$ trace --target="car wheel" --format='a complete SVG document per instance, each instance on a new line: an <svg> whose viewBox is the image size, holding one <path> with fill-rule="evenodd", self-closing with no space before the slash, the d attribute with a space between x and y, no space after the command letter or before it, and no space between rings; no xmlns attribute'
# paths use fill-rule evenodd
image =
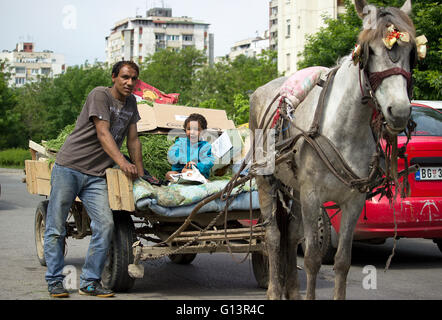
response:
<svg viewBox="0 0 442 320"><path fill-rule="evenodd" d="M438 247L441 252L442 252L442 239L435 239L434 241Z"/></svg>
<svg viewBox="0 0 442 320"><path fill-rule="evenodd" d="M322 214L320 216L318 220L318 231L319 245L321 250L322 260L322 264L333 264L336 251L332 244L331 236L332 230L332 226L328 215L325 209L323 207L321 210ZM304 253L305 253L306 249L305 241L302 241L301 246Z"/></svg>

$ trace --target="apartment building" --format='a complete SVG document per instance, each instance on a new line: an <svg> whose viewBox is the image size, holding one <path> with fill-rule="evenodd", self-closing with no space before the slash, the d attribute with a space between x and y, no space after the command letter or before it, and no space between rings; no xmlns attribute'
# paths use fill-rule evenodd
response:
<svg viewBox="0 0 442 320"><path fill-rule="evenodd" d="M323 24L323 15L327 16L331 18L337 18L338 14L343 13L345 9L343 0L271 0L269 4L269 45L270 49L278 51L278 72L289 75L297 71L298 54L304 50L307 35L316 33Z"/></svg>
<svg viewBox="0 0 442 320"><path fill-rule="evenodd" d="M231 48L230 52L227 56L233 61L237 56L242 55L249 57L255 57L260 54L264 50L269 50L269 34L267 30L261 35L257 35L256 37L252 38L245 39L234 43L234 44Z"/></svg>
<svg viewBox="0 0 442 320"><path fill-rule="evenodd" d="M213 55L214 39L212 34L209 35L209 28L210 24L187 17L172 17L172 8L152 8L146 12L146 17L138 16L134 18L127 18L117 22L111 30L110 35L106 37L106 62L111 65L118 61L125 60L130 60L140 63L148 56L162 49L179 50L191 46L199 50L205 50L209 58L213 60Z"/></svg>
<svg viewBox="0 0 442 320"><path fill-rule="evenodd" d="M35 43L31 42L21 42L17 44L15 49L11 51L3 50L0 54L0 60L5 60L9 71L11 75L9 82L9 86L15 86L20 87L27 83L36 81L42 77L53 77L60 74L63 74L66 70L65 60L64 55L55 53L51 51L47 50L40 52L35 51Z"/></svg>

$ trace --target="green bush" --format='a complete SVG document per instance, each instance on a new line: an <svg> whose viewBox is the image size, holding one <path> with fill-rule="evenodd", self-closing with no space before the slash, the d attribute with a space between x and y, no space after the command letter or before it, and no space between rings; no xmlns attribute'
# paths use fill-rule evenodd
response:
<svg viewBox="0 0 442 320"><path fill-rule="evenodd" d="M29 151L30 150L22 149L5 149L7 150L0 151L0 166L3 167L7 167L24 168L24 164L25 160L29 160L31 159L31 155Z"/></svg>

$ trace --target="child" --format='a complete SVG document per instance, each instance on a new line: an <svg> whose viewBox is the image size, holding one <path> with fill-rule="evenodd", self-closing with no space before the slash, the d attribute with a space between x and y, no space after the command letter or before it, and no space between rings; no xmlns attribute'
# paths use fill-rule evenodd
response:
<svg viewBox="0 0 442 320"><path fill-rule="evenodd" d="M199 170L201 174L209 179L210 171L214 164L214 159L211 150L211 145L205 141L200 141L202 131L207 129L207 122L204 116L200 114L194 113L187 118L184 123L184 128L186 132L186 138L178 138L175 143L170 149L168 153L168 157L169 161L172 165L172 171L169 171L166 175L166 180L173 181L171 174L175 174L185 172L192 169L194 166Z"/></svg>

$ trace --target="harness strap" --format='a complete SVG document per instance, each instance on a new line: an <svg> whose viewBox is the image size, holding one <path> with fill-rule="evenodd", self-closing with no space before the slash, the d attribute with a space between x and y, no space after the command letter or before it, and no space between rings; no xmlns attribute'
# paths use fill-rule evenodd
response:
<svg viewBox="0 0 442 320"><path fill-rule="evenodd" d="M402 68L396 67L397 68L392 68L381 72L377 72L369 73L369 81L371 85L373 92L375 92L385 78L395 75L400 75L404 76L407 80L407 87L408 91L410 90L412 83L412 77L411 73L406 71Z"/></svg>
<svg viewBox="0 0 442 320"><path fill-rule="evenodd" d="M339 68L340 67L337 67L332 69L329 73L325 82L319 98L317 107L315 113L314 119L309 131L309 136L314 137L318 135L319 127L319 123L322 117L323 112L324 108L326 95L330 84L333 80Z"/></svg>

